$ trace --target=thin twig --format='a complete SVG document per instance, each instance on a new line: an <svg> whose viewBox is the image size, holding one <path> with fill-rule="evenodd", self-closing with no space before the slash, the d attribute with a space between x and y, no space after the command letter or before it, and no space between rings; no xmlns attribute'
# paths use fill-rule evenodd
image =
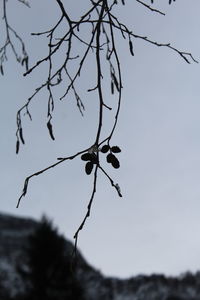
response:
<svg viewBox="0 0 200 300"><path fill-rule="evenodd" d="M142 1L140 0L136 0L136 2L137 2L149 9L150 11L158 13L164 16L166 16L164 15L166 14L161 11L153 8L149 5L148 5Z"/></svg>

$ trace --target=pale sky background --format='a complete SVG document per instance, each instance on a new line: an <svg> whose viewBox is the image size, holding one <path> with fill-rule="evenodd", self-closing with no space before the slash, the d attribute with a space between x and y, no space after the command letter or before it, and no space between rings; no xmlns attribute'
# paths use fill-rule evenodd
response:
<svg viewBox="0 0 200 300"><path fill-rule="evenodd" d="M163 273L167 275L177 275L188 270L194 272L200 269L200 87L200 65L193 63L189 66L175 53L167 49L157 48L142 41L133 40L135 56L129 55L128 41L119 40L122 65L122 73L124 85L122 107L118 127L113 138L113 145L119 145L123 151L118 155L122 167L118 170L114 170L108 165L107 170L121 187L123 198L119 198L107 180L100 173L92 214L80 235L78 245L86 260L104 274L124 278L139 274ZM94 94L84 98L86 110L84 119L79 113L74 100L70 97L63 102L57 101L53 120L56 142L50 140L46 127L47 92L43 92L36 97L31 106L33 121L29 121L27 117L23 117L24 136L27 143L16 157L15 150L16 113L37 86L45 77L47 71L46 64L28 78L23 77L23 70L14 60L10 51L8 61L5 65L5 76L0 78L1 100L0 120L1 136L1 174L0 189L1 197L0 210L7 213L39 219L43 213L52 218L59 229L68 239L73 240L73 235L83 218L92 188L92 176L85 176L83 163L79 158L65 163L43 175L33 179L30 183L27 196L23 198L20 207L16 209L17 199L21 192L25 177L56 161L57 157L67 156L88 146L92 143L95 132L96 110L97 99ZM169 7L167 0L155 1L154 6L166 12L165 17L149 11L133 1L126 0L126 6L120 6L120 17L137 34L146 35L157 42L170 43L182 51L191 52L196 59L200 59L200 0L178 0ZM22 4L10 2L9 16L11 24L22 34L27 43L27 48L31 56L30 65L46 53L45 40L35 37L30 37L30 32L45 31L57 20L60 13L53 0L30 1L31 9L26 8ZM68 0L70 12L76 16L86 9L88 1ZM89 61L83 81L78 87L81 94L90 76L94 78L92 61ZM108 93L108 104L117 101Z"/></svg>

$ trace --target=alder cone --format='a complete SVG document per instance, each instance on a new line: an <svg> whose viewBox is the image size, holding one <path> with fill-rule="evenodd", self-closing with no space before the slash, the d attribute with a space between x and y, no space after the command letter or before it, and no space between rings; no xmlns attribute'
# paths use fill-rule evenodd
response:
<svg viewBox="0 0 200 300"><path fill-rule="evenodd" d="M115 159L113 159L111 163L114 168L118 169L120 166L119 160L118 160L114 155Z"/></svg>
<svg viewBox="0 0 200 300"><path fill-rule="evenodd" d="M112 164L113 167L117 169L118 167L119 169L120 165L119 161L116 157L116 156L111 153L110 152L107 156L107 162Z"/></svg>
<svg viewBox="0 0 200 300"><path fill-rule="evenodd" d="M107 153L108 152L110 148L109 145L104 145L101 149L102 154L103 153Z"/></svg>
<svg viewBox="0 0 200 300"><path fill-rule="evenodd" d="M86 153L82 155L81 158L83 161L88 161L92 159L92 154L88 153Z"/></svg>
<svg viewBox="0 0 200 300"><path fill-rule="evenodd" d="M93 169L93 164L94 166L93 162L90 161L86 163L85 167L85 171L87 175L90 175Z"/></svg>
<svg viewBox="0 0 200 300"><path fill-rule="evenodd" d="M116 157L111 153L109 153L106 158L106 159L108 163L112 163L113 159L113 157Z"/></svg>
<svg viewBox="0 0 200 300"><path fill-rule="evenodd" d="M98 162L98 159L96 154L95 153L91 154L91 156L90 161L95 164L99 163Z"/></svg>
<svg viewBox="0 0 200 300"><path fill-rule="evenodd" d="M121 151L121 149L117 146L113 146L112 148L111 146L111 151L114 153L120 153Z"/></svg>

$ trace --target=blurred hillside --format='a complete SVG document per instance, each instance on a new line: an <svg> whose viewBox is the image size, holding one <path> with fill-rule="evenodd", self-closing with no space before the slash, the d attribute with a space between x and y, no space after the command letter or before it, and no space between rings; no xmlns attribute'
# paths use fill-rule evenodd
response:
<svg viewBox="0 0 200 300"><path fill-rule="evenodd" d="M60 235L52 224L46 219L39 222L29 219L15 217L4 214L0 214L0 300L40 300L38 295L42 291L36 292L37 282L44 282L39 290L44 290L43 300L62 300L66 299L85 300L200 300L200 271L195 274L186 273L178 277L166 277L163 275L156 275L146 276L140 275L129 279L123 280L115 278L109 278L104 276L88 264L78 250L76 258L72 263L73 244Z"/></svg>

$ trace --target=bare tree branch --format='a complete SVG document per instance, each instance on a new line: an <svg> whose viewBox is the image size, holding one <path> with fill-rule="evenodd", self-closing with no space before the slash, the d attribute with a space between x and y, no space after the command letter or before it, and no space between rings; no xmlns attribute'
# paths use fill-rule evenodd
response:
<svg viewBox="0 0 200 300"><path fill-rule="evenodd" d="M0 70L2 75L4 75L4 62L8 60L7 55L7 49L10 47L16 59L21 65L25 65L25 68L28 69L28 55L23 40L17 32L17 31L12 28L10 24L8 19L7 6L8 2L7 0L3 0L3 19L5 27L6 35L5 43L4 44L0 49ZM20 52L16 49L15 42L17 41L20 43L21 50ZM28 5L29 4L24 1L20 1L22 2L28 6Z"/></svg>
<svg viewBox="0 0 200 300"><path fill-rule="evenodd" d="M52 140L56 140L51 122L53 116L56 98L54 96L54 86L60 86L60 95L59 100L63 100L68 95L69 91L73 92L77 107L82 115L85 109L84 102L81 98L78 89L79 81L87 64L85 61L91 57L95 57L96 67L96 82L86 91L95 93L97 99L98 111L97 129L93 139L93 143L89 147L67 157L58 158L58 161L30 175L25 179L23 189L16 206L19 207L22 198L26 195L30 181L33 177L38 176L54 168L68 160L72 160L79 156L85 163L85 170L87 175L93 174L93 183L92 192L88 204L86 213L80 225L74 235L76 251L79 233L84 227L86 222L90 215L92 206L97 188L98 169L108 179L110 184L117 192L119 197L122 197L121 191L119 185L111 178L106 169L101 166L102 156L106 154L106 160L108 164L117 169L121 166L117 156L121 149L117 146L112 146L112 138L117 126L122 100L122 94L123 82L121 64L121 60L117 44L119 33L123 40L128 41L128 47L131 55L135 56L133 42L139 39L154 46L166 48L171 51L177 54L189 64L198 61L188 52L182 51L173 46L169 43L162 43L152 40L145 36L137 34L128 28L114 13L114 7L121 4L125 6L125 1L109 0L90 0L90 6L88 10L76 20L72 19L68 12L64 1L60 0L56 0L55 2L60 12L60 16L53 26L48 30L31 34L37 37L47 36L48 40L48 53L37 61L29 68L28 63L28 57L23 40L9 24L7 14L7 1L3 0L3 17L6 30L6 40L4 45L0 50L0 70L3 75L3 63L7 59L6 52L8 47L11 47L17 61L26 66L26 71L23 76L28 76L46 62L47 68L46 80L38 86L22 107L18 110L16 118L17 126L16 135L17 139L16 148L16 153L18 153L20 148L20 143L24 144L25 140L23 134L22 115L27 114L31 121L31 112L29 108L30 104L43 89L46 89L48 93L47 110L47 129ZM102 82L104 77L111 82L111 94L116 93L116 103L111 107L106 104L105 95ZM111 117L112 126L106 137L102 133L105 126L103 119L105 109L116 109L115 115ZM140 0L135 0L135 3L139 3L142 7L158 14L165 15L163 12ZM20 41L22 57L18 54L11 36ZM77 41L84 50L75 55ZM58 37L57 35L60 29L63 24L65 24L66 31ZM55 63L55 57L61 53L62 61ZM70 67L70 62L74 63L74 73L72 74ZM29 6L28 2L24 0L17 0L27 6ZM65 79L66 84L63 91L62 83ZM84 30L84 36L80 33ZM65 54L61 51L65 48ZM151 0L152 5L155 1ZM169 1L169 5L173 1Z"/></svg>

